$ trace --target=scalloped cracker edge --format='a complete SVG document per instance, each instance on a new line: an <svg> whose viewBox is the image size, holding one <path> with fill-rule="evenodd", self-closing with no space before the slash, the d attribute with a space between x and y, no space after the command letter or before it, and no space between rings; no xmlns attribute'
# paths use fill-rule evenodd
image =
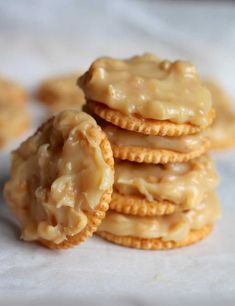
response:
<svg viewBox="0 0 235 306"><path fill-rule="evenodd" d="M165 241L160 238L145 239L136 237L128 236L119 236L106 232L97 232L96 234L101 237L113 243L124 246L134 248L148 250L162 250L173 249L191 245L201 240L207 236L212 231L213 227L212 225L205 225L202 229L190 231L188 237L182 241L178 242L174 241Z"/></svg>
<svg viewBox="0 0 235 306"><path fill-rule="evenodd" d="M200 156L209 150L210 146L210 141L205 139L205 142L196 150L192 152L187 153L183 153L162 149L157 149L147 148L136 146L120 146L113 144L111 144L113 152L114 157L123 160L127 160L140 163L148 163L159 164L159 163L163 164L177 162L186 162L190 160Z"/></svg>
<svg viewBox="0 0 235 306"><path fill-rule="evenodd" d="M146 119L138 117L131 115L130 116L123 114L117 110L111 109L104 105L104 104L93 101L87 101L89 108L97 115L108 122L109 122L124 129L141 133L148 135L174 136L188 135L198 133L204 129L211 125L215 117L215 111L216 110L212 109L208 116L208 125L199 127L189 123L177 124L171 122L167 120L161 120Z"/></svg>
<svg viewBox="0 0 235 306"><path fill-rule="evenodd" d="M142 197L133 195L123 195L119 193L114 191L112 197L112 199L110 205L110 209L116 211L116 212L125 214L129 215L142 216L140 217L148 216L167 215L172 213L175 212L177 205L168 201L157 201L155 200L151 202Z"/></svg>
<svg viewBox="0 0 235 306"><path fill-rule="evenodd" d="M94 211L86 212L88 218L88 222L85 228L81 232L76 235L72 236L68 236L66 240L59 244L56 244L50 241L44 240L38 241L45 246L51 249L65 249L73 247L78 245L85 240L93 235L94 232L96 231L102 220L105 216L106 212L109 208L109 204L111 200L112 188L108 189L110 190L105 191L102 197L100 202ZM114 163L113 156L110 144L103 131L102 133L102 140L100 145L103 155L105 162L114 170Z"/></svg>

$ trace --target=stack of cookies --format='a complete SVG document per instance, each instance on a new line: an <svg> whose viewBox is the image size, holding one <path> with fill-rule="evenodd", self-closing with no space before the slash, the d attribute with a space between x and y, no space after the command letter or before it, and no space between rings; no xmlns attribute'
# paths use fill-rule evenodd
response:
<svg viewBox="0 0 235 306"><path fill-rule="evenodd" d="M27 241L37 241L52 249L68 248L80 244L95 232L102 237L117 244L144 249L167 249L188 245L198 241L209 233L220 212L220 205L214 191L218 180L212 160L207 153L209 144L204 131L213 121L214 115L210 93L198 77L195 67L191 63L180 61L173 62L160 60L152 55L148 54L125 60L116 60L109 58L101 58L94 62L86 73L80 78L79 83L84 92L89 110L97 119L98 123L88 114L77 109L64 110L47 121L12 153L11 178L5 185L4 192L7 203L21 225L23 239Z"/></svg>
<svg viewBox="0 0 235 306"><path fill-rule="evenodd" d="M115 243L131 247L147 249L166 249L188 245L200 240L209 233L220 212L220 206L214 190L218 182L217 176L212 160L208 155L209 141L204 135L204 130L212 124L215 115L212 106L210 93L200 80L195 68L191 63L183 61L170 62L166 60L162 61L149 53L126 60L117 60L109 58L101 58L95 61L84 75L80 78L79 83L84 92L90 111L100 118L99 122L106 134L111 144L115 161L115 178L110 209L98 230L97 234L106 239Z"/></svg>

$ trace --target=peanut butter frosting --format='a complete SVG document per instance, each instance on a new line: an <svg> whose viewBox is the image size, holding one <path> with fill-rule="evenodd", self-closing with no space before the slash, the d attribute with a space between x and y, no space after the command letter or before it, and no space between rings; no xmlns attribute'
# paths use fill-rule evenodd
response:
<svg viewBox="0 0 235 306"><path fill-rule="evenodd" d="M127 115L132 115L139 116L146 119L165 120L169 120L174 123L189 123L199 126L206 126L208 123L208 116L212 105L210 93L201 81L197 73L195 66L189 62L178 60L174 62L167 60L161 60L150 53L124 60L120 60L107 57L103 57L96 60L85 74L80 79L79 84L84 91L87 99L102 103L112 109L117 110Z"/></svg>
<svg viewBox="0 0 235 306"><path fill-rule="evenodd" d="M122 147L129 146L148 148L156 149L160 149L173 151L181 153L187 153L192 152L202 146L207 141L206 137L201 134L197 134L184 136L175 137L161 136L157 136L147 135L122 129L114 125L102 122L102 127L108 138L111 143Z"/></svg>
<svg viewBox="0 0 235 306"><path fill-rule="evenodd" d="M10 207L22 224L22 239L27 240L47 240L58 244L62 242L69 236L73 236L81 232L86 226L88 221L86 212L93 212L101 200L103 193L113 185L113 169L105 162L100 145L103 138L103 133L92 117L85 113L71 110L63 112L48 121L31 137L22 144L19 149L13 152L12 157L11 180L5 185L5 195Z"/></svg>
<svg viewBox="0 0 235 306"><path fill-rule="evenodd" d="M201 202L205 195L207 193L213 190L218 185L218 179L213 162L212 161L209 156L203 155L203 156L185 163L170 163L162 165L160 164L142 164L125 161L117 161L115 165L115 175L114 190L123 195L138 195L145 198L149 201L158 200L158 201L167 200L173 203L181 206L185 209L189 209Z"/></svg>
<svg viewBox="0 0 235 306"><path fill-rule="evenodd" d="M149 239L152 238L161 238L165 241L174 241L178 242L186 239L191 230L198 230L207 225L213 224L220 214L220 205L215 193L210 193L193 209L184 212L180 210L170 215L153 217L139 217L127 215L123 215L112 211L109 211L98 230L100 232L104 231L119 236L129 236Z"/></svg>

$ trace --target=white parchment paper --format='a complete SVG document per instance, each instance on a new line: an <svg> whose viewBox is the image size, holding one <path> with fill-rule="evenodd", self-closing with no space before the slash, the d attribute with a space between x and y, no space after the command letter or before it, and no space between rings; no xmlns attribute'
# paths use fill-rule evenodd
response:
<svg viewBox="0 0 235 306"><path fill-rule="evenodd" d="M104 55L123 57L147 51L151 51L163 57L190 59L196 64L203 75L212 75L222 82L229 92L235 96L235 7L232 2L182 1L71 1L5 1L0 3L0 73L18 80L30 90L34 90L40 80L49 75L83 69L97 56ZM29 300L39 301L73 301L77 305L87 304L102 305L131 304L136 305L161 304L187 305L199 301L208 305L225 305L225 301L235 305L235 149L224 153L217 153L215 157L221 181L218 191L223 207L222 218L218 222L212 235L200 243L184 249L157 252L135 250L113 245L94 236L79 247L65 251L51 251L33 243L26 243L19 240L19 231L15 221L10 215L1 196L0 204L0 304L5 299L17 299L17 303L24 303ZM27 134L0 152L0 182L1 190L9 175L9 153ZM32 132L42 120L45 111L32 100L30 108L34 121Z"/></svg>

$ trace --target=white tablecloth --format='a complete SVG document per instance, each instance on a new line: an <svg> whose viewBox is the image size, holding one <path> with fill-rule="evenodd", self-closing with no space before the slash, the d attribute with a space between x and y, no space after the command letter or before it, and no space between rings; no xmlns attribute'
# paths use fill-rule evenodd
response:
<svg viewBox="0 0 235 306"><path fill-rule="evenodd" d="M96 56L105 55L124 57L150 50L163 57L191 59L196 64L203 75L212 75L221 81L229 91L235 95L235 7L232 2L154 1L54 1L2 1L0 5L0 73L18 80L30 90L34 89L40 80L49 75L86 68ZM177 250L160 252L135 250L113 245L94 236L78 247L66 251L54 252L33 243L26 243L19 240L19 231L13 218L11 218L2 198L0 198L0 304L5 299L14 299L23 304L28 300L45 301L50 299L62 302L74 301L76 305L101 304L114 305L169 304L173 301L175 305L188 305L193 302L203 302L209 305L220 305L226 301L235 304L235 232L234 228L235 212L235 150L223 153L217 153L215 157L221 179L221 183L218 191L223 207L223 213L212 235L202 242L194 246ZM0 181L1 189L9 174L9 151L22 140L19 139L0 152ZM44 111L31 100L31 111L34 117L34 128L39 124Z"/></svg>

